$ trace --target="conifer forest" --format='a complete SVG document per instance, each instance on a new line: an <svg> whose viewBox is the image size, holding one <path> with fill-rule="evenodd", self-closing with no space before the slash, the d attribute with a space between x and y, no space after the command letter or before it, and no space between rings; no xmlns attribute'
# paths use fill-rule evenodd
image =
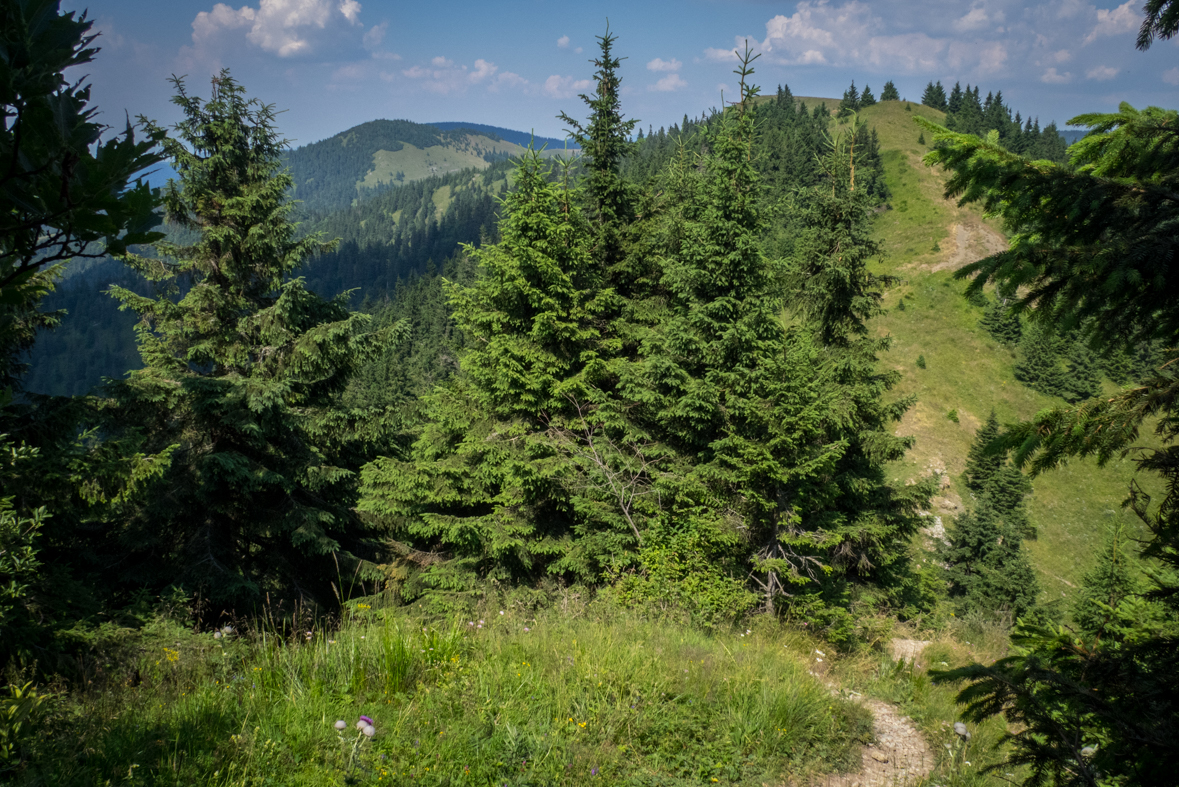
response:
<svg viewBox="0 0 1179 787"><path fill-rule="evenodd" d="M92 17L51 0L0 0L0 784L33 785L831 785L1150 787L1179 781L1179 266L1179 113L1131 103L1062 120L1085 131L1074 141L993 86L930 81L917 100L873 76L826 100L795 84L764 84L762 54L738 48L724 102L659 128L631 117L626 29L605 28L559 119L569 138L556 141L486 124L376 120L296 148L284 136L281 110L224 67L210 80L172 77L173 125L142 116L110 129L80 74L103 54ZM1137 49L1161 46L1179 29L1179 2L1147 0ZM141 173L162 165L175 175L153 188Z"/></svg>

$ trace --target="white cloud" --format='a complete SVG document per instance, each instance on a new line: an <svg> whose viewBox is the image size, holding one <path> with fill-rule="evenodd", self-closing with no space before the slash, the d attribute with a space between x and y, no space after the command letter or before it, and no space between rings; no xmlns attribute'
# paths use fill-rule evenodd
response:
<svg viewBox="0 0 1179 787"><path fill-rule="evenodd" d="M352 25L358 25L362 5L355 0L344 0L337 5L330 0L260 0L258 7L244 6L236 10L223 3L216 3L212 10L199 12L193 20L192 47L185 47L182 53L190 59L215 59L231 42L225 40L228 32L245 29L247 41L267 52L284 58L309 53L315 48L316 39L331 26L342 21Z"/></svg>
<svg viewBox="0 0 1179 787"><path fill-rule="evenodd" d="M646 68L652 71L679 71L682 66L682 62L674 58L666 62L660 58L656 58L647 63Z"/></svg>
<svg viewBox="0 0 1179 787"><path fill-rule="evenodd" d="M1119 69L1106 66L1098 66L1086 71L1086 78L1101 81L1105 81L1113 78L1119 73Z"/></svg>
<svg viewBox="0 0 1179 787"><path fill-rule="evenodd" d="M1179 66L1165 71L1162 75L1162 81L1167 84L1177 86L1179 86Z"/></svg>
<svg viewBox="0 0 1179 787"><path fill-rule="evenodd" d="M876 70L925 73L946 71L994 73L1005 69L1009 56L1006 44L999 41L934 36L925 32L890 32L887 20L873 13L872 7L859 0L847 0L838 5L826 0L801 0L792 16L778 15L766 22L766 38L758 46L770 62L782 65L829 64L835 66L869 66ZM1005 19L1001 10L989 11L977 2L974 7L955 20L953 16L943 24L963 32L990 26ZM721 59L713 54L720 50L707 50L712 59Z"/></svg>
<svg viewBox="0 0 1179 787"><path fill-rule="evenodd" d="M1062 49L1051 54L1051 57L1054 62L1061 63L1069 61L1072 57L1071 53L1066 49Z"/></svg>
<svg viewBox="0 0 1179 787"><path fill-rule="evenodd" d="M1007 48L1001 43L996 42L985 45L979 53L978 66L981 71L989 73L994 73L1000 71L1006 63L1008 56Z"/></svg>
<svg viewBox="0 0 1179 787"><path fill-rule="evenodd" d="M570 41L569 35L564 35L557 39L557 46L560 48L568 48Z"/></svg>
<svg viewBox="0 0 1179 787"><path fill-rule="evenodd" d="M954 29L961 32L975 30L984 28L990 25L992 20L983 8L979 7L975 7L965 15L955 21L953 24Z"/></svg>
<svg viewBox="0 0 1179 787"><path fill-rule="evenodd" d="M736 62L739 58L734 49L705 48L705 58L710 61L717 62Z"/></svg>
<svg viewBox="0 0 1179 787"><path fill-rule="evenodd" d="M655 84L649 86L648 89L654 91L671 92L687 86L688 83L677 73L671 73L657 81Z"/></svg>
<svg viewBox="0 0 1179 787"><path fill-rule="evenodd" d="M500 72L495 64L482 58L474 60L473 66L457 65L453 61L441 55L431 59L429 67L418 65L401 71L404 76L414 80L420 80L426 89L443 95L464 92L470 87L476 85L484 85L486 89L494 92L503 86L513 86L527 83L527 81L514 72ZM382 78L390 79L382 73Z"/></svg>
<svg viewBox="0 0 1179 787"><path fill-rule="evenodd" d="M591 88L593 84L592 80L587 79L577 80L570 76L552 75L546 79L543 88L544 92L548 95L555 98L570 98Z"/></svg>
<svg viewBox="0 0 1179 787"><path fill-rule="evenodd" d="M581 47L576 47L574 51L579 54L583 52L583 48Z"/></svg>
<svg viewBox="0 0 1179 787"><path fill-rule="evenodd" d="M377 49L383 41L388 29L388 22L386 21L370 28L364 35L362 40L365 48L371 51Z"/></svg>
<svg viewBox="0 0 1179 787"><path fill-rule="evenodd" d="M1071 72L1058 73L1056 67L1048 68L1040 78L1040 81L1049 84L1061 84L1069 82L1072 77Z"/></svg>
<svg viewBox="0 0 1179 787"><path fill-rule="evenodd" d="M339 10L351 24L358 24L358 17L362 7L360 3L355 0L344 0L340 3Z"/></svg>
<svg viewBox="0 0 1179 787"><path fill-rule="evenodd" d="M1110 10L1096 9L1097 24L1084 40L1084 44L1090 44L1099 37L1115 35L1137 30L1142 21L1139 11L1141 0L1128 0L1122 5Z"/></svg>

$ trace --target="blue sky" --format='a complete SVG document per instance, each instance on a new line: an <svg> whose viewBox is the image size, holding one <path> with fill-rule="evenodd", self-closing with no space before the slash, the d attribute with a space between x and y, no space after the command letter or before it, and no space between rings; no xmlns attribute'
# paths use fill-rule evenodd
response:
<svg viewBox="0 0 1179 787"><path fill-rule="evenodd" d="M169 74L186 75L190 92L207 96L209 77L224 65L252 95L277 106L282 133L302 145L374 118L403 118L419 122L465 120L564 137L559 111L585 115L576 93L588 91L596 40L609 22L622 57L624 114L658 128L720 104L722 90L733 95L732 49L746 39L758 53L755 80L767 92L786 82L796 94L839 96L852 79L876 92L891 78L905 97L917 100L928 80L981 84L983 93L1001 88L1008 104L1028 115L1060 123L1081 112L1115 110L1119 102L1179 108L1179 38L1157 43L1145 54L1133 48L1143 0L1118 3L1065 0L1025 3L1006 0L807 0L803 2L728 2L705 0L556 3L539 0L476 3L452 0L250 0L228 4L199 0L64 0L63 10L87 10L101 34L96 62L88 66L95 101L108 124L121 125L124 111L170 124L179 116L170 103Z"/></svg>

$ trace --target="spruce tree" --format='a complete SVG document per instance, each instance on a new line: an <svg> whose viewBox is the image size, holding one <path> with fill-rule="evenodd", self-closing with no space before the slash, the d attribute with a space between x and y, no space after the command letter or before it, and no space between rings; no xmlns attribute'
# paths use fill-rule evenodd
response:
<svg viewBox="0 0 1179 787"><path fill-rule="evenodd" d="M779 318L781 262L766 256L760 244L767 217L764 194L754 162L756 91L747 81L752 71L747 53L740 70L741 98L705 129L707 155L698 160L680 157L668 175L666 216L660 244L668 303L663 315L644 340L641 357L625 372L623 388L637 427L675 451L675 460L656 477L662 508L644 552L644 562L656 577L670 554L682 561L692 560L688 550L706 555L703 573L694 581L706 583L710 593L738 599L732 578L755 570L760 577L762 602L771 610L792 583L810 583L828 561L824 552L835 544L807 514L822 497L824 473L842 452L842 445L824 436L823 425L835 399L814 372L818 359L808 336L788 333Z"/></svg>
<svg viewBox="0 0 1179 787"><path fill-rule="evenodd" d="M881 93L880 101L899 101L900 99L899 93L894 83L890 80L885 83Z"/></svg>
<svg viewBox="0 0 1179 787"><path fill-rule="evenodd" d="M992 443L1001 435L996 412L992 409L985 423L976 433L966 458L965 475L968 488L977 493L981 493L1003 465L1005 460L1005 454L992 452Z"/></svg>
<svg viewBox="0 0 1179 787"><path fill-rule="evenodd" d="M947 107L947 98L944 89L939 80L936 84L931 81L924 90L921 101L922 104L937 109L944 111Z"/></svg>
<svg viewBox="0 0 1179 787"><path fill-rule="evenodd" d="M1074 603L1072 616L1080 630L1087 636L1114 635L1146 620L1136 619L1144 617L1146 603L1142 596L1146 589L1138 560L1128 550L1128 536L1123 525L1117 524L1107 530L1104 542L1095 564L1082 578L1080 591ZM1149 604L1154 618L1161 611Z"/></svg>
<svg viewBox="0 0 1179 787"><path fill-rule="evenodd" d="M602 272L593 252L594 227L584 215L567 178L551 179L549 167L534 150L522 157L499 224L500 243L469 250L480 270L472 286L449 289L456 322L465 335L466 348L459 362L463 371L426 397L426 421L407 458L384 457L363 468L360 511L389 530L397 543L408 596L479 592L484 581L535 581L553 572L586 581L599 576L613 558L635 548L638 533L617 515L611 522L622 530L586 531L567 490L573 469L555 438L577 415L577 402L591 402L594 376L601 373L600 321L609 304L610 292L601 289ZM445 554L446 559L425 559L420 556Z"/></svg>
<svg viewBox="0 0 1179 787"><path fill-rule="evenodd" d="M337 400L357 366L381 347L381 338L367 331L368 316L349 312L343 299L327 301L308 291L301 278L290 278L311 254L330 248L315 235L301 236L289 217L294 205L287 197L292 181L282 168L283 141L275 130L273 107L245 97L244 89L222 70L206 103L188 94L178 78L174 101L185 114L163 146L178 174L163 196L167 220L193 238L191 244L157 243L159 258L132 257L128 261L159 286L162 295L148 298L115 286L111 293L141 318L136 330L144 368L108 386L107 434L141 438L145 451L171 451L171 466L143 503L109 524L108 539L120 550L117 577L124 582L159 589L173 583L221 604L233 605L292 595L327 601L338 568L365 578L359 559L374 553L354 513L354 470L374 435L365 431L363 415L340 413Z"/></svg>
<svg viewBox="0 0 1179 787"><path fill-rule="evenodd" d="M1079 341L1074 341L1071 346L1066 364L1066 371L1062 379L1060 394L1068 402L1080 402L1092 398L1100 393L1101 387L1098 364L1089 348Z"/></svg>
<svg viewBox="0 0 1179 787"><path fill-rule="evenodd" d="M853 80L849 88L844 91L839 107L837 116L840 118L848 117L860 108L860 97Z"/></svg>
<svg viewBox="0 0 1179 787"><path fill-rule="evenodd" d="M884 463L902 457L912 441L895 435L894 424L913 403L912 397L886 403L882 396L899 382L899 372L880 369L879 356L890 348L890 339L870 335L866 322L881 311L881 291L892 279L872 273L868 263L881 252L871 233L871 198L857 175L864 146L854 144L860 131L854 128L834 138L823 163L826 182L800 193L798 201L798 236L786 276L787 306L813 331L833 371L836 396L843 402L844 414L831 434L849 445L831 477L834 496L815 509L812 519L838 538L841 546L829 558L849 575L897 586L904 583L909 564L901 545L918 524L916 511L932 491L931 485L899 486L886 481Z"/></svg>
<svg viewBox="0 0 1179 787"><path fill-rule="evenodd" d="M963 93L960 82L956 82L948 98L946 110L948 116L955 114L960 110L963 98Z"/></svg>
<svg viewBox="0 0 1179 787"><path fill-rule="evenodd" d="M949 544L940 548L940 556L946 565L946 577L950 584L950 597L956 602L960 612L978 611L990 614L1005 612L1016 618L1023 616L1035 608L1039 587L1034 570L1021 543L1021 538L985 498L974 510L956 517L953 526L948 532Z"/></svg>
<svg viewBox="0 0 1179 787"><path fill-rule="evenodd" d="M1036 391L1052 396L1062 396L1065 384L1064 373L1060 366L1058 351L1053 337L1042 329L1034 328L1023 334L1019 349L1020 357L1014 365L1014 374L1016 379Z"/></svg>
<svg viewBox="0 0 1179 787"><path fill-rule="evenodd" d="M1019 315L1015 313L1005 303L1006 299L1000 299L987 305L985 312L979 323L991 336L1002 344L1009 346L1018 346L1022 336L1022 327Z"/></svg>
<svg viewBox="0 0 1179 787"><path fill-rule="evenodd" d="M590 117L585 125L563 112L557 117L569 125L571 139L576 141L587 160L588 177L585 192L588 205L588 217L595 227L595 256L607 272L620 264L624 257L622 233L625 227L633 221L635 196L633 188L620 174L620 165L633 152L634 144L629 139L638 119L623 119L620 96L621 78L617 72L622 62L614 55L613 46L618 37L611 35L608 26L605 34L598 37L600 53L592 62L596 69L593 78L597 88L592 96L583 94L579 96L590 109Z"/></svg>
<svg viewBox="0 0 1179 787"><path fill-rule="evenodd" d="M870 86L866 85L860 95L859 100L860 107L866 107L871 106L877 103L877 98L873 95Z"/></svg>

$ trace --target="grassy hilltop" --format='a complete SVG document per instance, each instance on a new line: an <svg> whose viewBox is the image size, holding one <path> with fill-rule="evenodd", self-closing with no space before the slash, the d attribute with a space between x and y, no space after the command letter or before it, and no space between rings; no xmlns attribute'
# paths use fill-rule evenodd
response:
<svg viewBox="0 0 1179 787"><path fill-rule="evenodd" d="M1041 409L1062 402L1025 387L1013 377L1014 349L1000 345L978 325L984 309L970 304L962 295L966 281L954 279L954 272L966 264L1007 247L1002 228L972 207L961 208L943 197L945 176L921 163L929 147L920 143L921 129L911 120L915 114L941 122L945 116L938 110L904 101L879 103L862 111L859 119L878 130L893 209L881 213L875 226L886 251L882 268L902 281L884 296L888 313L874 322L878 332L893 336L894 345L883 361L904 373L898 394L917 394L918 402L900 425L900 433L915 435L917 444L896 472L903 476L944 473L942 494L934 500L934 514L944 518L961 512L968 493L960 478L973 435L994 408L1002 424L1029 418ZM1028 509L1039 538L1027 542L1045 592L1045 602L1069 597L1093 558L1107 524L1122 517L1135 533L1142 528L1137 519L1121 509L1134 466L1127 458L1099 470L1093 462L1076 462L1035 479ZM922 355L927 368L916 365ZM838 100L824 99L833 107Z"/></svg>

